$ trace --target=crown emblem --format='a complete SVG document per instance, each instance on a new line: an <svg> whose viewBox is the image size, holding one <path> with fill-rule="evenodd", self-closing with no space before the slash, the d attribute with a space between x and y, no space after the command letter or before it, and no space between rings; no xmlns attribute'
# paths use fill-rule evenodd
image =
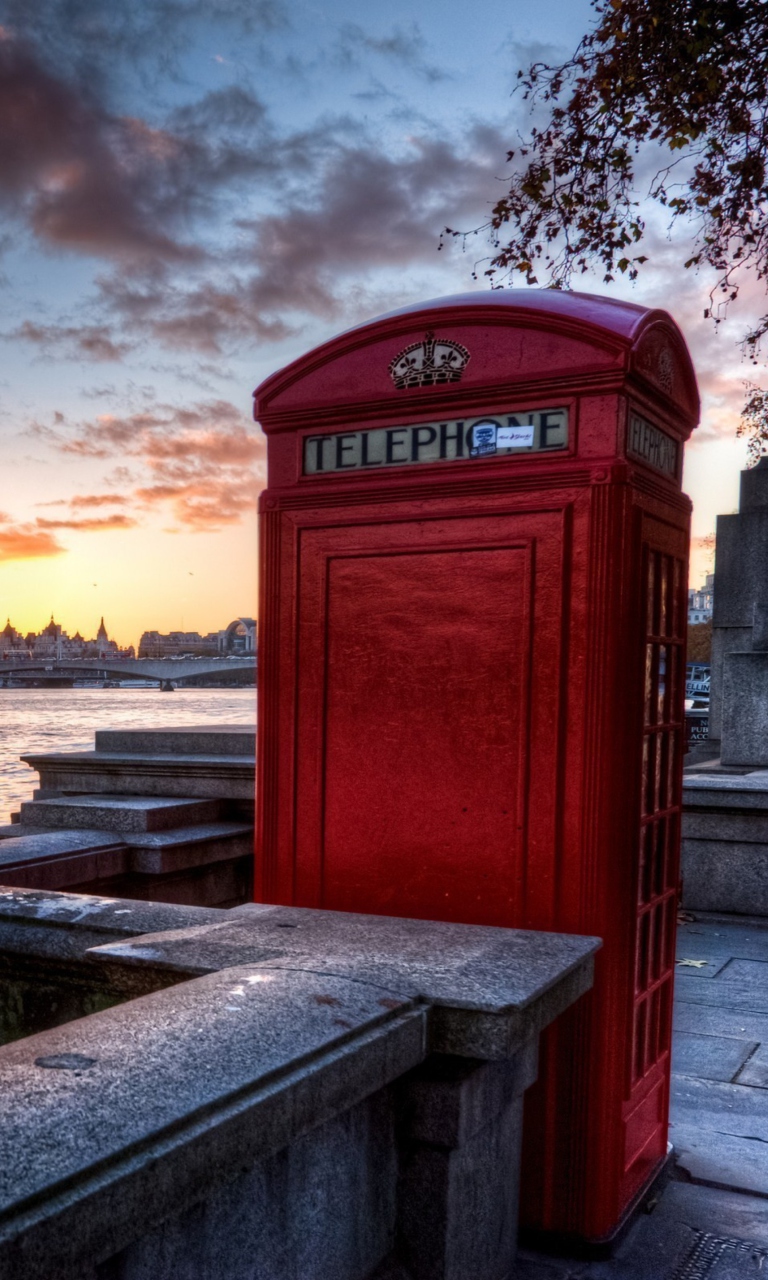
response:
<svg viewBox="0 0 768 1280"><path fill-rule="evenodd" d="M389 371L397 390L438 385L459 381L470 357L469 351L458 342L446 339L435 339L433 332L427 332L423 342L410 344L390 362Z"/></svg>

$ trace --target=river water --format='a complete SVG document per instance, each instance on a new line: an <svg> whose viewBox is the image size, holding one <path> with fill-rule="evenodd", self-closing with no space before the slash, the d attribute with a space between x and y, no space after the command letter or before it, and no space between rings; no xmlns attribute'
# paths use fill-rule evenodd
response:
<svg viewBox="0 0 768 1280"><path fill-rule="evenodd" d="M6 823L22 801L30 800L38 781L37 773L18 759L21 753L84 750L93 749L95 729L134 729L212 724L238 724L255 726L256 716L255 688L209 689L180 688L169 694L154 688L114 689L16 689L0 688L0 823Z"/></svg>

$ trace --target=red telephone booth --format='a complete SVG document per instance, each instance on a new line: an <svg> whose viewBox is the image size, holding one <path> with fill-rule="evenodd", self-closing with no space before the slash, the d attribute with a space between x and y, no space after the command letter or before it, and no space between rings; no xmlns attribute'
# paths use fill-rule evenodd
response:
<svg viewBox="0 0 768 1280"><path fill-rule="evenodd" d="M269 486L261 501L257 898L297 905L600 935L596 989L551 1028L527 1106L522 1219L529 1229L595 1242L610 1239L665 1162L684 717L684 648L690 503L680 489L683 444L699 418L695 376L682 335L667 313L588 295L526 290L459 296L414 306L344 333L266 380L256 392L256 414L268 437Z"/></svg>

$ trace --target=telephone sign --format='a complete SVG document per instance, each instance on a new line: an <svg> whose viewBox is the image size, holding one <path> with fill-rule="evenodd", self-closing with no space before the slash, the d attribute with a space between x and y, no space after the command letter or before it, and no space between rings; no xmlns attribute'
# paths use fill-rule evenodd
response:
<svg viewBox="0 0 768 1280"><path fill-rule="evenodd" d="M559 408L518 412L489 412L446 421L354 430L328 434L310 435L304 438L303 471L305 475L330 474L336 472L425 463L464 461L476 457L514 458L528 452L566 448L568 441L568 408Z"/></svg>

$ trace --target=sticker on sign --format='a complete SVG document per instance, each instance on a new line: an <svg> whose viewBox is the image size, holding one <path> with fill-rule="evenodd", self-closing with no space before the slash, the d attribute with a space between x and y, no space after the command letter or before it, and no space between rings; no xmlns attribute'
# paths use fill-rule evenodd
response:
<svg viewBox="0 0 768 1280"><path fill-rule="evenodd" d="M519 426L502 426L498 428L496 440L498 448L510 447L515 448L532 448L534 441L534 426L533 423Z"/></svg>

